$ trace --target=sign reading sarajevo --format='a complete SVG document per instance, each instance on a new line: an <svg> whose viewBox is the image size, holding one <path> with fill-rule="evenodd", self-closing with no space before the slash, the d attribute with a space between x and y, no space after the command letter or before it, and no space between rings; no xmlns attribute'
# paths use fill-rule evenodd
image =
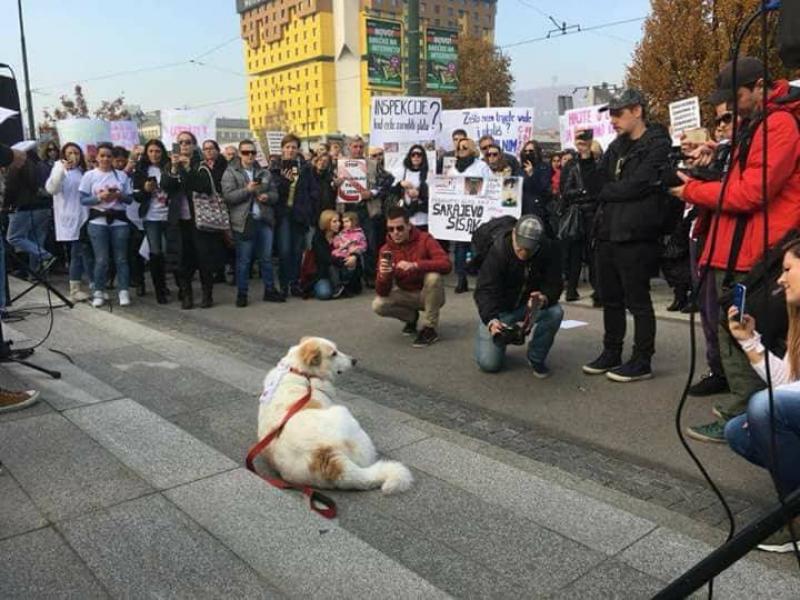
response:
<svg viewBox="0 0 800 600"><path fill-rule="evenodd" d="M445 110L442 114L443 129L440 134L439 142L442 147L452 149L451 132L456 129L465 129L468 136L477 142L483 135L491 135L500 146L504 152L519 155L523 145L533 137L534 115L534 108L504 107L495 108L478 108L451 110Z"/></svg>
<svg viewBox="0 0 800 600"><path fill-rule="evenodd" d="M436 239L454 241L469 242L475 230L482 224L495 218L509 215L519 219L521 212L522 177L487 177L442 176L436 175L429 184L429 231Z"/></svg>
<svg viewBox="0 0 800 600"><path fill-rule="evenodd" d="M403 89L402 66L402 24L396 21L372 19L366 19L366 39L368 63L368 82L370 86L397 89Z"/></svg>
<svg viewBox="0 0 800 600"><path fill-rule="evenodd" d="M458 62L457 31L429 28L426 31L426 62L427 68L426 85L429 90L446 91L454 91L458 90L457 66Z"/></svg>

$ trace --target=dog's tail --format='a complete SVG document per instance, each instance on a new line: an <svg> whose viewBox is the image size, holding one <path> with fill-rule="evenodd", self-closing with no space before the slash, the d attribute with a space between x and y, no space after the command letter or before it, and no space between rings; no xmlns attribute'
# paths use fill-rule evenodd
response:
<svg viewBox="0 0 800 600"><path fill-rule="evenodd" d="M413 481L413 477L409 469L400 462L380 460L367 467L361 467L357 465L348 458L342 454L343 471L339 480L343 487L352 487L360 489L372 489L380 487L383 494L390 494L402 492L409 489Z"/></svg>

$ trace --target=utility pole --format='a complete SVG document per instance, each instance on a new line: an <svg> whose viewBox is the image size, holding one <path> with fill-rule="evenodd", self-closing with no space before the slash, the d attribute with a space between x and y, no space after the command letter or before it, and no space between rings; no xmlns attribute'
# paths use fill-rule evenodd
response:
<svg viewBox="0 0 800 600"><path fill-rule="evenodd" d="M19 22L21 41L21 48L25 81L25 89L27 108L27 112L29 132L29 139L35 139L36 137L33 108L27 57L26 45L23 22L22 7L22 0L18 0L18 8Z"/></svg>
<svg viewBox="0 0 800 600"><path fill-rule="evenodd" d="M406 41L408 61L407 86L407 92L409 96L421 96L420 67L420 37L419 0L408 0L407 8Z"/></svg>

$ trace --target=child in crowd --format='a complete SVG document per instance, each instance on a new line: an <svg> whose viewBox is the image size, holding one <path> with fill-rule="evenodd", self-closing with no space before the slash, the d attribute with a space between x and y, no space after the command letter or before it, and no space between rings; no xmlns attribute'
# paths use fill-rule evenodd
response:
<svg viewBox="0 0 800 600"><path fill-rule="evenodd" d="M332 241L332 256L336 263L343 264L349 269L354 269L358 261L358 258L367 250L367 242L363 230L360 226L357 214L354 212L344 212L342 220L343 230L337 234ZM351 256L355 256L357 260L352 266L346 265L347 259Z"/></svg>

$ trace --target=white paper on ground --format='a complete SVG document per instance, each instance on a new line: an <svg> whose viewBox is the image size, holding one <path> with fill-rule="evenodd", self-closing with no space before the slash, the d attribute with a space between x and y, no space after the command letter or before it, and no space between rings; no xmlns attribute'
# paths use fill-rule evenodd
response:
<svg viewBox="0 0 800 600"><path fill-rule="evenodd" d="M560 328L566 330L586 326L589 324L586 322L575 320L563 320L561 323Z"/></svg>

